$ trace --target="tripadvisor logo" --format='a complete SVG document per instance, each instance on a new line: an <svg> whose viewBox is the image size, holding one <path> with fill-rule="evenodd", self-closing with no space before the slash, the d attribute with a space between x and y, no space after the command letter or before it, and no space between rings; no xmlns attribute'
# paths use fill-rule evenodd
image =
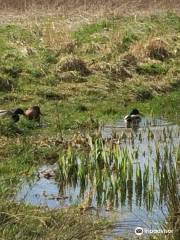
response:
<svg viewBox="0 0 180 240"><path fill-rule="evenodd" d="M139 227L136 227L135 230L135 234L139 236L143 234L143 228Z"/></svg>

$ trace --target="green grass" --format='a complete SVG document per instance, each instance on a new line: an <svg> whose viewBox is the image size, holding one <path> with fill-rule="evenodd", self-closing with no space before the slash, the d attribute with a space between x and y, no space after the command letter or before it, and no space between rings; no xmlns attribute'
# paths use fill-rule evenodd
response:
<svg viewBox="0 0 180 240"><path fill-rule="evenodd" d="M137 72L140 74L156 75L160 75L163 74L163 75L167 73L168 69L167 69L161 64L144 64L137 67Z"/></svg>
<svg viewBox="0 0 180 240"><path fill-rule="evenodd" d="M101 35L96 35L94 34L99 34L103 32L104 31L109 31L113 26L113 21L105 20L103 20L83 27L73 33L74 38L79 42L82 43L89 43L93 41L93 42L104 43L108 41L108 40L105 36Z"/></svg>

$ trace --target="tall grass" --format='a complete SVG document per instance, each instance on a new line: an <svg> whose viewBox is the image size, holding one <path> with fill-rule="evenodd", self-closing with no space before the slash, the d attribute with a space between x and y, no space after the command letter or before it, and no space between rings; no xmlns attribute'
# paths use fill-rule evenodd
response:
<svg viewBox="0 0 180 240"><path fill-rule="evenodd" d="M129 0L114 1L108 0L109 1L101 0L90 0L92 1L80 0L75 1L67 0L68 1L62 0L14 0L16 1L10 0L1 0L0 3L1 8L4 9L8 8L22 10L26 10L34 8L38 8L57 9L58 7L62 9L64 8L67 9L71 9L71 10L75 8L77 9L81 7L83 7L86 11L90 8L94 9L105 8L109 8L113 9L122 7L124 9L121 10L126 10L127 6L133 9L147 9L151 7L153 5L157 7L159 6L163 6L163 8L172 8L179 7L179 1L177 0L159 0L158 2L154 0L153 1L147 0L148 1L138 0L133 1Z"/></svg>
<svg viewBox="0 0 180 240"><path fill-rule="evenodd" d="M151 169L148 161L145 165L139 164L135 164L135 155L125 148L119 148L119 146L111 142L107 142L100 137L91 138L89 135L88 139L90 148L87 153L79 153L69 145L68 149L61 154L58 162L59 166L59 172L58 177L60 182L64 182L64 188L70 185L75 187L79 186L82 197L90 185L93 188L97 195L97 205L103 205L110 201L112 206L117 206L117 198L122 205L126 204L126 199L131 208L133 191L135 191L136 197L136 205L141 206L143 201L148 211L152 210L155 202L155 198L158 194L158 200L160 205L164 204L167 199L168 186L169 176L171 180L172 175L176 179L174 164L171 157L170 152L165 145L164 150L165 154L161 159L159 154L160 150L158 146L156 146L156 160Z"/></svg>

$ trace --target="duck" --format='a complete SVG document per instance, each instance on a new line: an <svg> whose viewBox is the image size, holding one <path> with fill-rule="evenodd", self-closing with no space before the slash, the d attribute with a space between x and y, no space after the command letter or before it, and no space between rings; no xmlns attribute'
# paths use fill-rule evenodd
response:
<svg viewBox="0 0 180 240"><path fill-rule="evenodd" d="M127 125L134 124L139 124L140 121L141 123L141 116L143 116L142 112L141 114L140 111L138 109L134 108L135 109L132 109L130 113L124 117L124 121L125 121Z"/></svg>
<svg viewBox="0 0 180 240"><path fill-rule="evenodd" d="M39 106L33 106L29 108L24 112L24 116L29 120L34 120L38 122L40 122L40 117L42 114Z"/></svg>
<svg viewBox="0 0 180 240"><path fill-rule="evenodd" d="M11 118L13 122L18 122L20 119L19 115L24 115L24 111L20 108L14 108L16 109L6 110L0 110L0 117L7 117Z"/></svg>

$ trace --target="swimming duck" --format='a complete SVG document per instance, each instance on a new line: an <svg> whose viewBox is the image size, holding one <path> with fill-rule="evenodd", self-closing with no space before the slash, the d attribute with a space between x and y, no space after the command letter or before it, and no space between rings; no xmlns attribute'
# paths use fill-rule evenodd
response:
<svg viewBox="0 0 180 240"><path fill-rule="evenodd" d="M24 115L24 111L20 108L15 108L17 109L5 110L0 110L0 117L10 117L14 122L18 122L20 118L19 115Z"/></svg>
<svg viewBox="0 0 180 240"><path fill-rule="evenodd" d="M40 122L40 117L42 114L40 110L40 107L38 106L35 106L28 108L25 112L24 114L26 118L30 120L34 120L38 122Z"/></svg>
<svg viewBox="0 0 180 240"><path fill-rule="evenodd" d="M138 109L132 109L132 110L128 115L124 117L125 122L128 123L139 123L141 120L141 116L143 116L139 111Z"/></svg>

